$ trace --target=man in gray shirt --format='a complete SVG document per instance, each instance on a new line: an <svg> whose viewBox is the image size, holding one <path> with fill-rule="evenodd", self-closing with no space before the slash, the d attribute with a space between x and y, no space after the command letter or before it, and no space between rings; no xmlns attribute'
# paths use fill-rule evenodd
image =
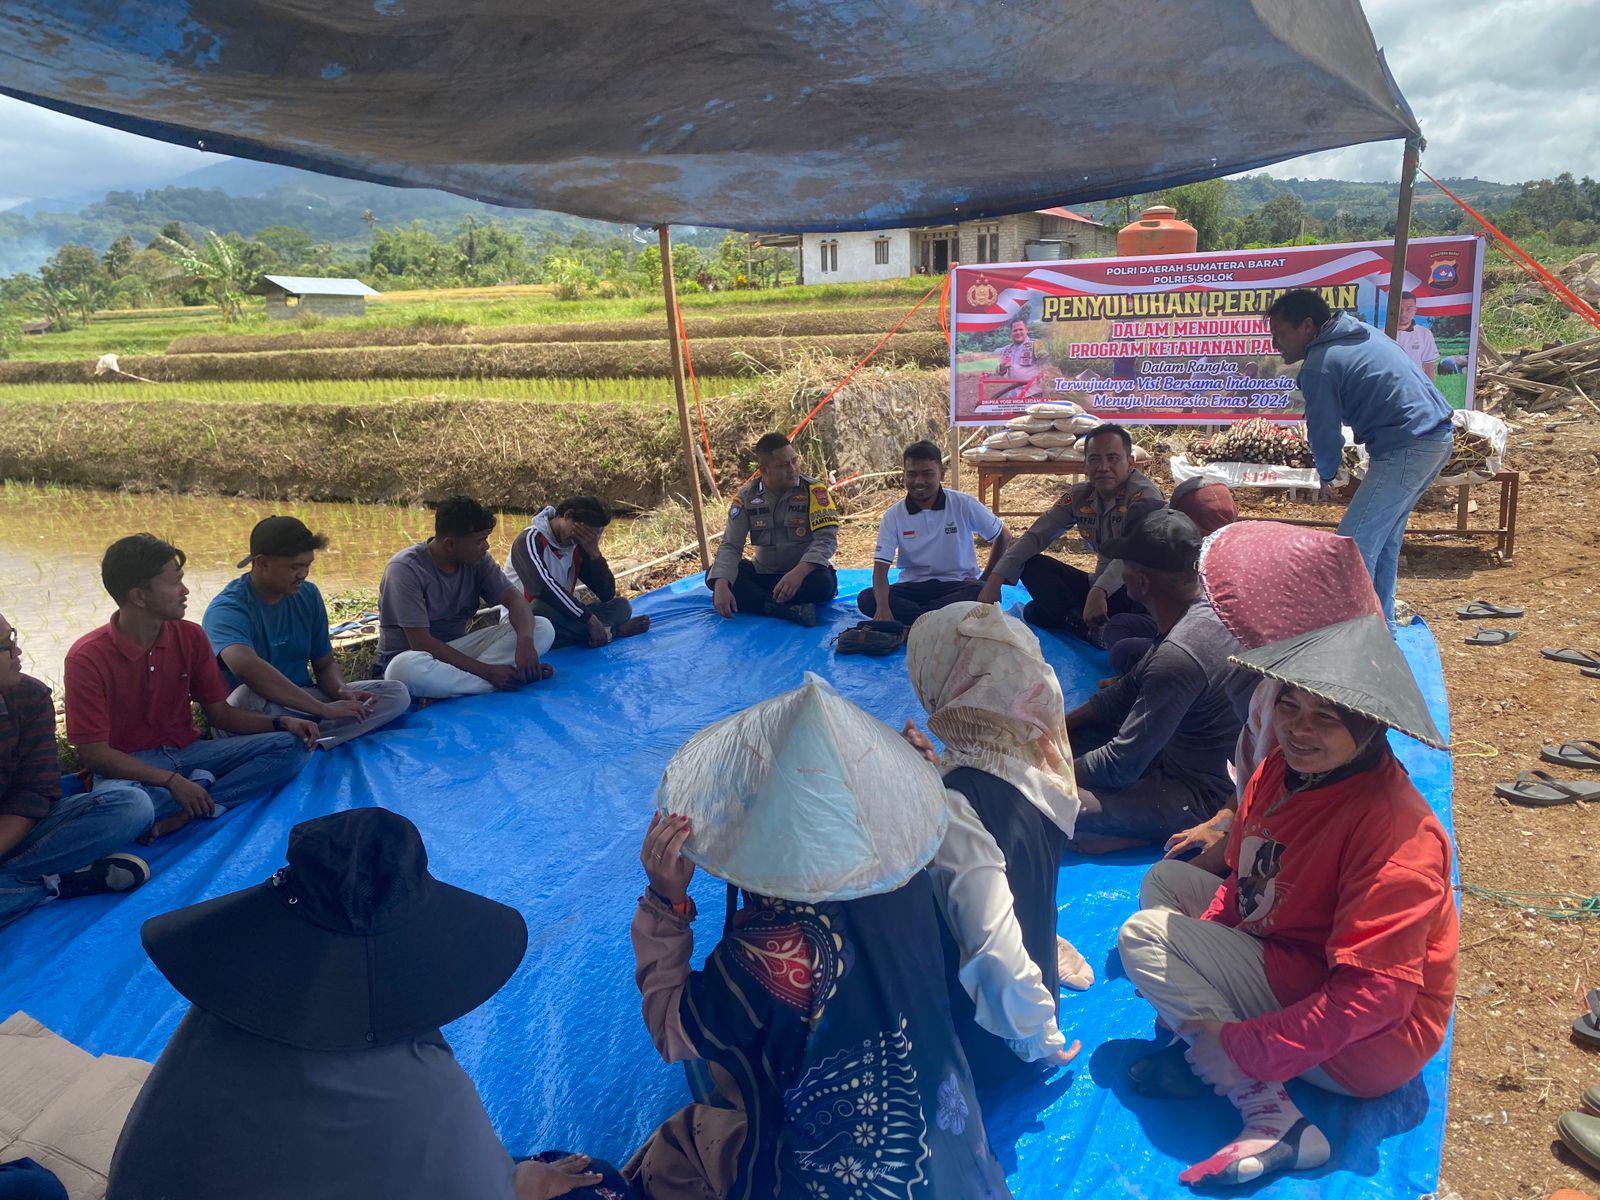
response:
<svg viewBox="0 0 1600 1200"><path fill-rule="evenodd" d="M990 574L978 601L997 603L1003 583L1023 582L1031 597L1022 614L1031 625L1067 631L1095 645L1108 616L1141 610L1123 586L1121 564L1105 551L1106 544L1142 514L1163 506L1163 496L1154 483L1132 466L1132 437L1118 424L1103 424L1090 431L1083 440L1087 479L1076 484L1015 541ZM1058 537L1075 526L1088 550L1098 555L1094 575L1043 553Z"/></svg>
<svg viewBox="0 0 1600 1200"><path fill-rule="evenodd" d="M1242 725L1240 695L1254 681L1228 663L1241 648L1204 597L1197 569L1201 535L1189 517L1165 507L1145 515L1103 549L1121 561L1130 597L1148 606L1161 638L1131 672L1067 715L1082 808L1075 828L1086 848L1097 838L1107 850L1129 844L1164 843L1172 834L1202 822L1231 800L1234 786L1227 770Z"/></svg>
<svg viewBox="0 0 1600 1200"><path fill-rule="evenodd" d="M816 606L837 596L837 578L832 562L837 545L840 514L826 485L799 472L796 453L786 435L775 431L763 436L754 447L760 476L740 490L729 510L725 530L705 583L713 590L714 609L724 618L740 613L779 617L810 628L818 623ZM747 540L754 546L754 562L741 557Z"/></svg>
<svg viewBox="0 0 1600 1200"><path fill-rule="evenodd" d="M553 675L553 668L539 660L555 640L552 623L533 614L520 588L510 582L488 551L488 540L496 522L495 515L471 497L453 496L440 503L435 514L435 537L397 553L386 566L379 592L380 631L377 669L385 679L403 681L413 697L440 698L512 689ZM498 623L467 633L468 624L481 605L504 605L510 623Z"/></svg>

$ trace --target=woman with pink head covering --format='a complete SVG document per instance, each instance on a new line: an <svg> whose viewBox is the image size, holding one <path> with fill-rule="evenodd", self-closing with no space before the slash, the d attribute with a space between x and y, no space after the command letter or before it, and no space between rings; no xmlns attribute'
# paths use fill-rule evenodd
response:
<svg viewBox="0 0 1600 1200"><path fill-rule="evenodd" d="M1241 739L1241 776L1254 763L1226 844L1226 878L1170 858L1153 867L1141 887L1141 908L1119 933L1119 951L1129 978L1175 1039L1128 1070L1141 1094L1173 1098L1197 1096L1208 1086L1236 1106L1244 1126L1236 1138L1179 1175L1184 1184L1239 1185L1274 1172L1319 1167L1331 1156L1327 1137L1300 1112L1282 1085L1293 1078L1336 1093L1364 1097L1386 1094L1413 1079L1444 1042L1455 991L1458 923L1451 884L1451 839L1392 752L1386 731L1394 729L1440 749L1445 745L1409 667L1392 638L1353 541L1332 535L1265 523L1233 527L1209 540L1201 566L1217 613L1247 648L1231 661L1264 679L1255 697L1266 721Z"/></svg>

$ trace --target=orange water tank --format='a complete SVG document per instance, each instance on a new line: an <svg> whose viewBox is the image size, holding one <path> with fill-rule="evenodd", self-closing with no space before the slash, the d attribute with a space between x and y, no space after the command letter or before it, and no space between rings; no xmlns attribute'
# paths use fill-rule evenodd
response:
<svg viewBox="0 0 1600 1200"><path fill-rule="evenodd" d="M1122 228L1117 235L1117 256L1155 255L1179 253L1191 253L1197 251L1197 232L1193 226L1178 218L1174 207L1157 205L1145 209L1138 219Z"/></svg>

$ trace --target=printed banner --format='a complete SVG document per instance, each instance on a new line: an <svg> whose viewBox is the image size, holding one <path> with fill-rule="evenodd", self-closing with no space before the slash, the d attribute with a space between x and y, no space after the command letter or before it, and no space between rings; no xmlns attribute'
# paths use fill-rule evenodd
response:
<svg viewBox="0 0 1600 1200"><path fill-rule="evenodd" d="M1373 242L1197 254L960 266L952 278L951 420L956 425L1002 424L1039 401L1071 400L1097 416L1130 424L1215 424L1256 417L1288 423L1303 419L1303 402L1293 376L1273 347L1264 315L1287 289L1318 289L1334 310L1345 310L1382 329L1389 299L1392 243ZM1409 242L1397 340L1455 408L1472 408L1483 253L1482 240L1469 236L1418 239Z"/></svg>

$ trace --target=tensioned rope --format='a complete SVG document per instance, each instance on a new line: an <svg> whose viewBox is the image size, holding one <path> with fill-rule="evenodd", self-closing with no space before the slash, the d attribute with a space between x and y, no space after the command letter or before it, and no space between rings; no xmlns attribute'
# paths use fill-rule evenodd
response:
<svg viewBox="0 0 1600 1200"><path fill-rule="evenodd" d="M1484 216L1419 166L1418 172L1430 181L1488 231L1504 252L1561 299L1574 312L1596 328L1600 330L1600 313L1574 293Z"/></svg>
<svg viewBox="0 0 1600 1200"><path fill-rule="evenodd" d="M675 300L678 333L681 343L683 358L689 380L692 388L707 469L714 495L720 500L720 493L717 486L711 446L698 380L693 367L692 355L681 308Z"/></svg>

